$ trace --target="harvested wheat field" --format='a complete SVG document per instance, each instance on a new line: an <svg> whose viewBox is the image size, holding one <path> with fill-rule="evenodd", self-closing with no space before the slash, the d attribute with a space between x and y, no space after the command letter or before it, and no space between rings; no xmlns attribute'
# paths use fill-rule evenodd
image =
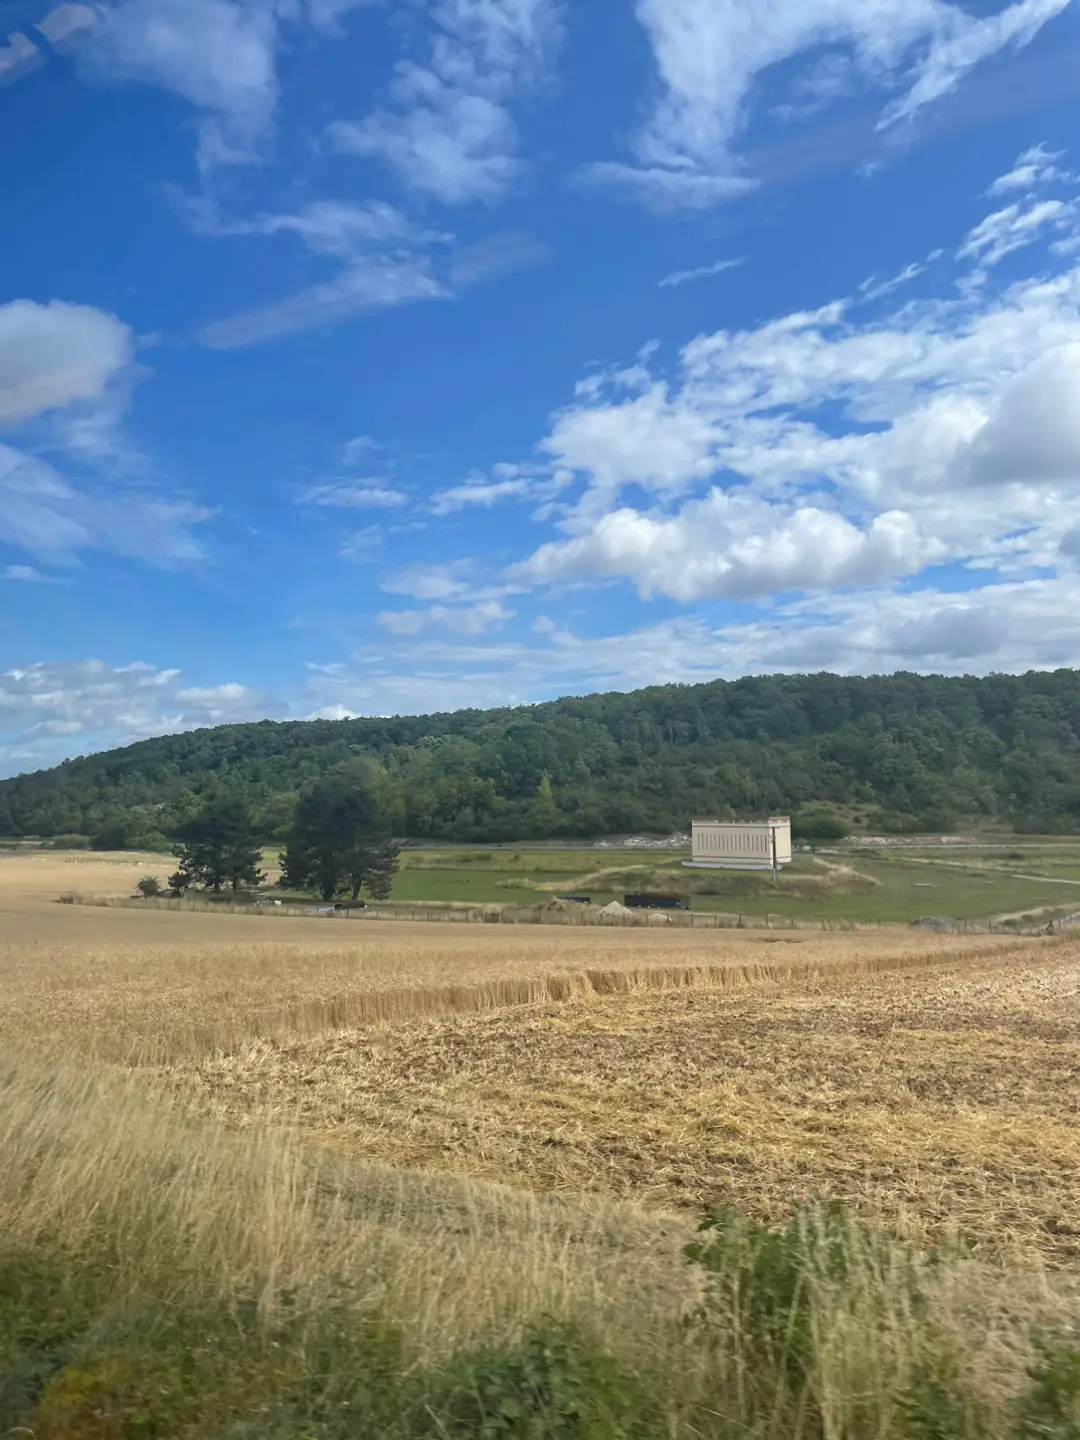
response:
<svg viewBox="0 0 1080 1440"><path fill-rule="evenodd" d="M1016 1440L1018 1404L1039 1418L1042 1391L1028 1376L1041 1326L1065 1335L1078 1302L1080 1139L1076 1099L1080 948L1062 940L890 933L832 935L331 921L71 906L9 884L0 901L0 1292L21 1295L16 1338L0 1346L0 1429L50 1440L125 1440L125 1436L433 1440L481 1435L690 1440L859 1440L868 1437ZM773 1286L779 1274L811 1336L795 1385L766 1311L748 1328L739 1286ZM736 1207L742 1216L711 1280L683 1254L703 1205ZM565 1430L562 1410L536 1418L551 1366L586 1418ZM755 1249L753 1222L781 1225L797 1210L782 1251ZM926 1428L923 1396L954 1408L960 1429ZM848 1215L797 1206L818 1193L847 1201ZM881 1248L851 1215L900 1233ZM940 1259L924 1249L953 1237L972 1243ZM847 1258L839 1285L828 1268L838 1244Z"/></svg>
<svg viewBox="0 0 1080 1440"><path fill-rule="evenodd" d="M780 969L723 970L686 985L650 990L640 974L629 992L575 992L572 999L374 1024L292 1041L266 1039L171 1070L175 1091L243 1124L268 1111L334 1150L400 1165L449 1170L564 1194L595 1193L670 1210L726 1203L773 1222L816 1192L839 1196L864 1215L922 1242L960 1237L988 1250L1080 1257L1080 949L1074 946L1003 946L995 953L945 955L930 969L917 956L870 957L851 944L825 965L807 954L804 974L785 956Z"/></svg>
<svg viewBox="0 0 1080 1440"><path fill-rule="evenodd" d="M18 931L0 941L0 1039L10 1048L126 1067L188 1106L237 1126L267 1119L295 1129L318 1149L392 1165L443 1171L565 1195L589 1193L675 1213L728 1202L770 1221L817 1191L835 1195L920 1241L955 1233L985 1247L1065 1256L1080 1252L1078 1086L1080 948L1062 941L888 933L837 935L517 928L369 922L361 927L297 920L52 906L23 913L44 934L34 942Z"/></svg>

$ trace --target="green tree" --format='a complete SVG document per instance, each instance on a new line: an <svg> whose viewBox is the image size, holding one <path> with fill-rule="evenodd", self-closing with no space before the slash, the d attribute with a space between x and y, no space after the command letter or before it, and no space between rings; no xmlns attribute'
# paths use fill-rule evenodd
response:
<svg viewBox="0 0 1080 1440"><path fill-rule="evenodd" d="M282 882L289 888L315 888L326 901L346 889L355 901L364 886L374 898L386 898L398 867L398 849L390 839L387 800L372 788L356 783L343 774L321 780L300 798L282 862Z"/></svg>
<svg viewBox="0 0 1080 1440"><path fill-rule="evenodd" d="M833 812L826 809L809 809L799 813L792 818L791 829L792 837L799 840L818 841L837 841L845 838L850 834L851 828L849 823Z"/></svg>
<svg viewBox="0 0 1080 1440"><path fill-rule="evenodd" d="M391 893L393 881L399 867L400 847L389 837L383 837L355 847L349 854L347 872L351 890L351 897L355 902L362 887L366 887L371 898L379 900L387 899Z"/></svg>
<svg viewBox="0 0 1080 1440"><path fill-rule="evenodd" d="M212 802L181 828L180 842L173 850L180 863L175 876L170 878L170 884L178 891L196 884L219 893L227 884L235 891L245 886L257 886L265 876L260 869L261 847L251 810L242 798L226 796Z"/></svg>

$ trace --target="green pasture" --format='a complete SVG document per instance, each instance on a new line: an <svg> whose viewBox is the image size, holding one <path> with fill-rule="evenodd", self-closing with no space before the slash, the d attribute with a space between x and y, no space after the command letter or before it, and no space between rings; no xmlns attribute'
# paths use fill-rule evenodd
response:
<svg viewBox="0 0 1080 1440"><path fill-rule="evenodd" d="M950 853L871 853L842 849L819 858L854 873L826 871L812 857L799 854L774 888L768 875L757 872L704 872L683 868L687 853L668 850L587 850L531 849L525 846L494 849L405 849L392 900L517 905L539 904L559 893L587 893L595 904L604 904L633 890L689 892L694 910L895 923L931 915L978 922L1000 914L1056 908L1080 910L1080 885L1060 882L1080 879L1080 850L1074 845L1068 853L1044 846L1025 864L988 850Z"/></svg>

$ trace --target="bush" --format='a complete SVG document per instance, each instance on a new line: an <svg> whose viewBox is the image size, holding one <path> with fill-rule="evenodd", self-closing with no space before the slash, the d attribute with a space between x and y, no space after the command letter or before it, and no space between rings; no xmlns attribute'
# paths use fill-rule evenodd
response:
<svg viewBox="0 0 1080 1440"><path fill-rule="evenodd" d="M457 1358L421 1402L429 1421L410 1430L413 1435L450 1440L610 1440L633 1433L650 1434L632 1379L623 1375L608 1356L565 1326L549 1325L530 1330L516 1348L493 1350ZM634 1416L642 1427L634 1430Z"/></svg>
<svg viewBox="0 0 1080 1440"><path fill-rule="evenodd" d="M844 839L850 834L851 828L849 823L831 811L821 809L802 812L793 817L791 824L792 838L798 840L823 841L836 841Z"/></svg>
<svg viewBox="0 0 1080 1440"><path fill-rule="evenodd" d="M137 891L144 898L154 898L163 894L163 887L156 876L144 876L137 883Z"/></svg>
<svg viewBox="0 0 1080 1440"><path fill-rule="evenodd" d="M1076 1330L1047 1329L1035 1332L1032 1338L1036 1359L1028 1371L1030 1388L1017 1404L1017 1440L1080 1440L1080 1333Z"/></svg>
<svg viewBox="0 0 1080 1440"><path fill-rule="evenodd" d="M686 1246L685 1256L706 1271L706 1295L688 1322L690 1329L712 1346L722 1371L735 1376L742 1421L751 1431L757 1423L777 1423L783 1411L792 1432L815 1438L826 1432L825 1361L835 1324L846 1325L857 1315L860 1334L885 1336L897 1310L920 1317L926 1312L914 1254L895 1238L862 1225L838 1202L814 1201L798 1209L784 1227L773 1229L726 1208L708 1211L698 1230L708 1237ZM865 1422L866 1433L876 1433L880 1412ZM882 1395L849 1402L882 1406Z"/></svg>

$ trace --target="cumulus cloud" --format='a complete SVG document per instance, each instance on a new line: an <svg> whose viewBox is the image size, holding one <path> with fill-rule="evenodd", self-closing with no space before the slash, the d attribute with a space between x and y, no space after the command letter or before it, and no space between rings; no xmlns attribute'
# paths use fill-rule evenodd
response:
<svg viewBox="0 0 1080 1440"><path fill-rule="evenodd" d="M659 95L648 121L634 139L635 162L603 162L586 172L596 182L625 190L657 208L705 208L740 192L749 181L734 148L751 115L754 89L765 71L812 56L812 71L795 69L796 97L805 102L808 84L817 105L864 85L899 92L885 110L881 125L895 125L955 89L967 71L998 52L1027 44L1043 26L1066 9L1070 0L1014 0L997 14L977 17L950 0L808 0L796 5L787 0L763 0L751 6L744 0L638 0L636 12L649 40L659 79Z"/></svg>
<svg viewBox="0 0 1080 1440"><path fill-rule="evenodd" d="M63 757L124 744L154 735L265 716L280 710L262 696L235 682L204 688L180 688L178 670L158 668L142 661L114 668L94 659L72 662L40 662L0 674L0 773L9 774L33 767L53 764Z"/></svg>
<svg viewBox="0 0 1080 1440"><path fill-rule="evenodd" d="M347 661L311 671L310 703L328 714L420 713L464 707L530 703L563 694L632 689L655 684L702 682L719 677L826 669L854 675L908 669L950 674L1006 672L1080 664L1080 633L1074 621L1080 601L1080 579L1070 578L987 584L959 594L932 588L898 593L882 589L778 604L755 619L723 624L695 612L629 629L583 635L542 615L527 638L450 635L426 631L396 636L392 652L375 640L358 648Z"/></svg>
<svg viewBox="0 0 1080 1440"><path fill-rule="evenodd" d="M517 128L509 107L516 93L532 84L544 68L560 34L554 0L442 0L431 11L435 29L426 63L401 62L391 85L388 104L362 120L335 122L327 131L328 141L339 151L380 161L390 167L409 188L448 204L499 199L520 174Z"/></svg>
<svg viewBox="0 0 1080 1440"><path fill-rule="evenodd" d="M985 426L979 431L970 448L971 473L974 481L991 483L1043 481L1080 483L1080 339L1040 356L1006 383Z"/></svg>
<svg viewBox="0 0 1080 1440"><path fill-rule="evenodd" d="M699 335L661 375L659 355L648 348L627 369L588 377L539 443L555 471L582 486L578 500L557 512L554 534L507 571L508 582L531 585L628 583L644 596L662 594L683 603L873 586L947 563L1012 579L1059 564L1080 491L1080 268L1043 246L1035 276L997 289L963 287L868 318L852 301L837 301L748 328Z"/></svg>
<svg viewBox="0 0 1080 1440"><path fill-rule="evenodd" d="M912 517L896 510L876 516L865 530L841 516L808 505L785 512L746 497L713 489L705 499L688 503L677 515L647 514L625 507L602 517L586 534L541 546L526 563L512 568L508 578L533 584L609 578L629 579L644 599L659 593L682 603L718 598L749 599L780 592L878 584L883 579L914 573L944 552L938 541L920 535Z"/></svg>
<svg viewBox="0 0 1080 1440"><path fill-rule="evenodd" d="M132 331L117 318L93 307L70 304L57 300L42 305L29 300L17 300L0 307L0 423L16 423L79 400L88 400L100 397L109 383L131 360L134 349Z"/></svg>

